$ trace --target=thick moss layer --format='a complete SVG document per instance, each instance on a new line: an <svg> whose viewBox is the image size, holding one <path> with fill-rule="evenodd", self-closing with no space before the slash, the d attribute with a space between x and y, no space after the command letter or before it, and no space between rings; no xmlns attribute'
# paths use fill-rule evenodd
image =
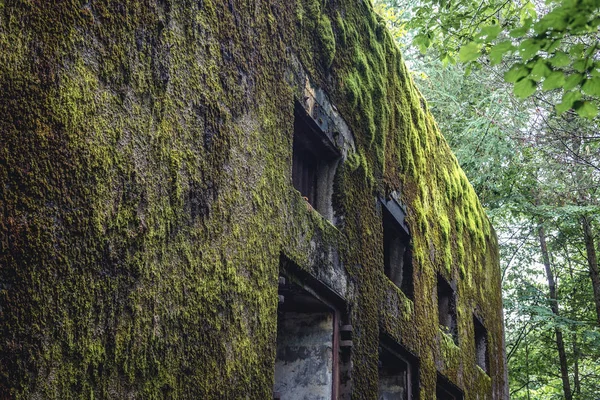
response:
<svg viewBox="0 0 600 400"><path fill-rule="evenodd" d="M0 130L3 139L0 149L0 246L0 398L238 398L241 392L252 398L270 398L273 378L279 260L282 251L307 268L323 247L336 248L357 288L348 303L355 332L353 358L353 398L376 398L378 341L380 329L395 337L421 359L421 398L434 398L436 367L465 390L466 398L502 398L505 393L501 307L497 249L494 234L472 189L434 123L384 25L364 2L307 0L287 1L68 1L52 3L0 1ZM337 171L335 206L345 223L338 230L305 205L290 183L294 100L302 91L287 79L297 57L316 85L326 90L353 132L357 149ZM407 300L383 274L381 218L374 199L398 190L408 207L415 262L415 301ZM449 347L438 328L435 289L437 272L458 283L459 351ZM474 365L473 311L483 318L490 335L491 381Z"/></svg>

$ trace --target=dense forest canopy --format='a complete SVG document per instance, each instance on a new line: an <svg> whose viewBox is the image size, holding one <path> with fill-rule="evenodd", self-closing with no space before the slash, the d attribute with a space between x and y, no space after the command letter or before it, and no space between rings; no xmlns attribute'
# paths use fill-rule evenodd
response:
<svg viewBox="0 0 600 400"><path fill-rule="evenodd" d="M430 1L376 0L373 6L387 22L413 72L413 76L428 102L440 128L456 154L491 218L500 238L510 389L512 399L597 399L600 388L600 281L598 271L598 255L600 251L600 133L597 114L600 85L598 27L600 23L600 1L522 1L504 0L448 2L444 0Z"/></svg>

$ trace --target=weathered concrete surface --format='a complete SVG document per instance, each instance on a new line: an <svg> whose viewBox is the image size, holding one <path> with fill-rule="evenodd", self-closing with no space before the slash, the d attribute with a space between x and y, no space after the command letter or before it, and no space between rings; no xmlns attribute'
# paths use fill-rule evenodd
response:
<svg viewBox="0 0 600 400"><path fill-rule="evenodd" d="M330 400L332 395L332 375L333 345L332 341L333 331L333 313L307 313L285 312L280 315L277 338L277 356L275 364L275 380L274 391L280 393L282 399L297 400Z"/></svg>
<svg viewBox="0 0 600 400"><path fill-rule="evenodd" d="M406 376L404 371L391 370L387 369L380 370L379 385L379 400L401 400L405 399L406 389L407 385L406 380Z"/></svg>

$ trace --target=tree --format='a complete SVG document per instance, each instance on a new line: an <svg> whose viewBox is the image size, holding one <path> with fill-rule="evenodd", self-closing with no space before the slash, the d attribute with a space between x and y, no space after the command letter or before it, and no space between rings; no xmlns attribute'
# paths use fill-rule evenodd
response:
<svg viewBox="0 0 600 400"><path fill-rule="evenodd" d="M512 83L515 95L524 99L537 92L554 90L561 94L555 104L557 112L561 113L573 108L581 116L592 118L598 113L597 104L600 97L600 72L598 30L600 23L600 3L596 0L551 0L545 3L539 1L501 0L469 0L457 2L438 0L413 2L406 0L386 0L389 6L403 11L407 16L404 27L411 32L412 44L423 52L431 48L445 65L459 61L467 64L467 71L486 65L502 65L506 81Z"/></svg>
<svg viewBox="0 0 600 400"><path fill-rule="evenodd" d="M546 278L548 283L550 304L552 312L555 317L559 317L559 308L556 285L556 281L553 274L550 261L550 254L547 247L545 230L543 225L540 221L538 228L538 234L541 252L546 274ZM562 383L565 400L572 400L572 394L570 384L566 353L562 330L557 324L554 328L556 344L559 356Z"/></svg>

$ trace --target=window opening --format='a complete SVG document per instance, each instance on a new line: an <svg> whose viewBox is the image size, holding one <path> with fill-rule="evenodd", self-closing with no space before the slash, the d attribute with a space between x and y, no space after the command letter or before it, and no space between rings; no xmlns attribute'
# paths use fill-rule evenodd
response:
<svg viewBox="0 0 600 400"><path fill-rule="evenodd" d="M349 358L349 350L352 346L350 325L343 325L340 310L322 292L318 286L309 286L295 275L280 272L276 359L275 370L274 398L297 400L304 399L327 400L340 398L340 386L344 392L349 380L349 372L345 366L344 360Z"/></svg>
<svg viewBox="0 0 600 400"><path fill-rule="evenodd" d="M319 126L300 104L296 103L295 112L293 145L292 180L294 186L308 202L311 206L324 216L331 220L333 216L331 198L333 191L333 180L337 163L341 157L339 152Z"/></svg>
<svg viewBox="0 0 600 400"><path fill-rule="evenodd" d="M340 349L339 372L340 380L337 400L347 400L351 399L352 376L351 363L351 352L353 345L353 328L351 324L340 325Z"/></svg>
<svg viewBox="0 0 600 400"><path fill-rule="evenodd" d="M388 339L387 343L380 342L379 357L379 389L378 400L412 400L418 398L418 386L417 359L413 356L401 346L394 342L393 346Z"/></svg>
<svg viewBox="0 0 600 400"><path fill-rule="evenodd" d="M440 275L438 275L437 284L438 306L438 312L440 328L446 333L451 335L455 343L458 343L458 334L456 310L456 297L455 292L448 282Z"/></svg>
<svg viewBox="0 0 600 400"><path fill-rule="evenodd" d="M384 255L384 271L387 277L402 290L402 291L409 299L414 299L412 252L410 242L410 235L405 222L406 213L404 209L394 198L388 201L382 201L383 205Z"/></svg>
<svg viewBox="0 0 600 400"><path fill-rule="evenodd" d="M477 364L483 370L487 373L489 373L489 358L488 353L487 334L487 330L477 316L474 316L473 321L474 319L475 346L476 352L475 351Z"/></svg>
<svg viewBox="0 0 600 400"><path fill-rule="evenodd" d="M463 400L463 394L461 390L457 386L453 384L445 377L438 373L437 377L436 388L436 400Z"/></svg>

